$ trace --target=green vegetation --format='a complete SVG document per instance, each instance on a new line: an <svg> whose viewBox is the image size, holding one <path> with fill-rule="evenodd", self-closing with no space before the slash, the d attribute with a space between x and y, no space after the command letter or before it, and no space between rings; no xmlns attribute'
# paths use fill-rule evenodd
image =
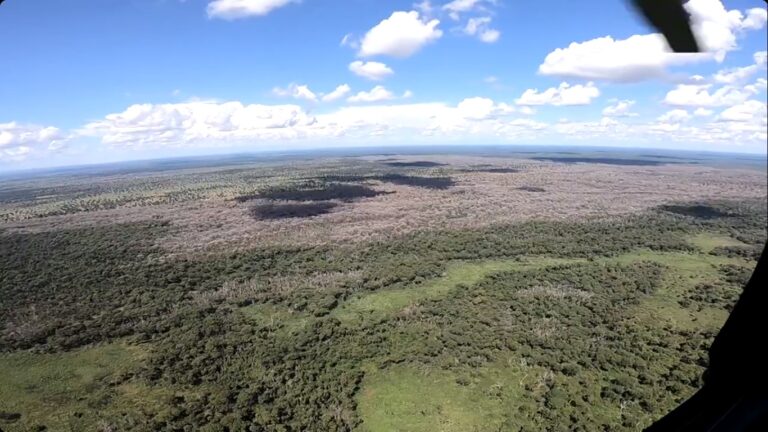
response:
<svg viewBox="0 0 768 432"><path fill-rule="evenodd" d="M513 260L486 261L476 262L460 262L449 265L443 275L437 278L416 286L392 290L383 290L368 294L359 295L348 300L340 307L335 309L332 315L345 322L366 319L381 319L392 316L396 313L401 312L407 313L407 308L416 306L420 301L437 298L444 296L460 285L472 286L490 274L506 270L510 271L552 266L563 263L574 262L570 260L542 257L525 261L521 259Z"/></svg>
<svg viewBox="0 0 768 432"><path fill-rule="evenodd" d="M0 413L5 418L18 418L7 425L0 420L0 427L21 430L33 429L39 425L44 425L51 430L94 430L98 425L100 419L116 413L112 411L116 398L122 404L128 404L130 398L122 388L109 385L120 382L124 375L134 370L147 355L139 346L122 344L111 344L63 353L43 354L21 351L9 354L0 354ZM148 396L136 394L136 398ZM136 399L133 404L141 403ZM144 400L148 404L152 401Z"/></svg>
<svg viewBox="0 0 768 432"><path fill-rule="evenodd" d="M461 376L447 370L423 367L396 366L388 369L369 373L363 383L363 389L358 396L359 410L364 421L358 430L372 432L411 431L415 432L440 430L446 432L499 430L508 412L518 412L523 406L532 406L532 401L526 398L524 387L526 383L533 383L537 377L518 363L493 365L476 369L471 375Z"/></svg>
<svg viewBox="0 0 768 432"><path fill-rule="evenodd" d="M720 328L727 317L731 307L735 304L740 291L734 288L743 286L743 284L724 283L723 287L726 304L715 305L707 304L692 306L691 299L704 294L703 284L721 280L721 266L730 265L742 268L754 268L754 263L749 263L743 260L702 254L669 253L661 254L642 251L617 258L619 262L631 263L641 260L654 262L667 266L667 271L660 289L651 296L643 300L637 307L635 318L643 321L648 325L665 326L669 325L684 329L703 329L716 330ZM709 236L700 235L694 239L713 238Z"/></svg>
<svg viewBox="0 0 768 432"><path fill-rule="evenodd" d="M54 430L340 431L421 430L471 431L640 430L694 392L707 361L706 351L754 264L754 251L765 238L765 216L760 203L707 202L724 218L656 211L601 222L539 221L456 230L416 232L402 238L337 245L258 246L219 254L166 254L160 244L178 229L163 220L35 232L10 231L0 235L0 397L0 429L15 431L41 426ZM713 236L725 236L742 242L748 255L722 254Z"/></svg>
<svg viewBox="0 0 768 432"><path fill-rule="evenodd" d="M743 247L747 245L742 242L724 235L721 235L709 233L702 233L694 236L690 239L691 243L706 253L709 253L720 247Z"/></svg>

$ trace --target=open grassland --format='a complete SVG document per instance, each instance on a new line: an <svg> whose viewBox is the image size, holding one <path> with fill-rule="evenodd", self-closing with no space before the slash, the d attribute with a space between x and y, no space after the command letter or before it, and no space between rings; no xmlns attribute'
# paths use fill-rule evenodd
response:
<svg viewBox="0 0 768 432"><path fill-rule="evenodd" d="M586 370L579 373L582 381L573 376L557 374L545 368L530 366L524 356L509 355L506 360L469 370L454 372L422 366L397 366L383 370L374 370L367 374L359 397L359 407L363 422L358 429L362 431L431 431L437 429L444 431L471 431L535 429L542 423L534 417L509 415L528 411L548 381L563 380L567 385L578 386L586 382L597 383L613 375ZM658 262L666 266L659 288L653 294L642 299L626 319L639 327L660 327L669 326L682 330L708 329L716 331L724 323L728 313L726 309L711 307L696 309L681 307L680 302L702 282L718 280L718 268L723 265L749 265L742 260L695 253L660 253L649 251L639 251L601 260L605 263L631 264L641 262ZM458 283L474 284L478 281L477 274L529 269L536 265L546 268L568 263L584 263L580 260L563 260L558 263L546 258L531 257L524 265L518 261L463 264L456 267L469 276L465 281L456 277L457 271L415 290L408 302L400 302L400 293L379 293L369 295L367 301L358 300L337 310L358 309L360 303L366 304L365 317L392 312L395 302L400 309L404 303L417 308L418 301L444 294ZM622 404L594 404L588 407L599 421L608 423L621 421ZM730 244L736 242L724 236L701 234L691 239L697 244L713 242ZM600 387L593 385L579 393L590 393L594 401L600 397ZM557 295L556 291L539 290L536 295ZM652 416L646 416L638 426L653 421ZM436 291L433 286L445 287ZM567 387L563 391L564 398L567 394Z"/></svg>
<svg viewBox="0 0 768 432"><path fill-rule="evenodd" d="M4 431L114 430L401 431L640 430L695 392L707 362L706 350L738 298L766 239L765 187L751 174L736 170L679 164L580 165L482 158L397 158L378 160L304 162L286 166L266 166L115 175L89 187L83 179L56 185L35 179L33 192L16 183L0 187L5 221L0 228L0 427ZM196 193L175 195L174 201L120 201L112 208L71 207L62 214L45 212L81 193L85 199L97 187L122 196L162 196L186 183ZM299 204L318 205L329 212L307 215L295 213ZM266 206L268 217L253 214L254 206Z"/></svg>
<svg viewBox="0 0 768 432"><path fill-rule="evenodd" d="M121 374L132 372L146 356L140 347L121 344L110 344L92 348L52 354L41 354L21 351L13 353L0 354L0 416L5 416L6 422L15 416L19 417L10 425L1 424L11 430L33 430L39 425L44 425L50 430L77 430L96 429L99 418L108 418L116 413L108 411L123 395L121 389L110 388L109 382L120 380ZM138 398L133 403L142 403Z"/></svg>
<svg viewBox="0 0 768 432"><path fill-rule="evenodd" d="M414 287L412 286L399 289L379 291L371 294L364 294L352 298L334 310L332 315L342 321L353 325L362 320L376 320L391 317L397 313L408 313L410 308L418 307L419 302L444 296L460 285L471 286L490 274L503 271L511 271L540 268L579 261L572 260L542 257L536 257L532 259L524 259L453 263L448 265L444 274L437 278Z"/></svg>

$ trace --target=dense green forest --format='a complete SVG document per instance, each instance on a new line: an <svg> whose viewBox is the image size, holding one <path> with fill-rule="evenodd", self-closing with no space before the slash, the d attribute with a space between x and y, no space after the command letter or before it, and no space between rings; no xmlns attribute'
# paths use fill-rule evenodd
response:
<svg viewBox="0 0 768 432"><path fill-rule="evenodd" d="M605 222L532 222L464 230L424 231L396 240L339 246L267 247L222 256L166 258L154 240L175 228L164 222L133 223L35 233L8 232L0 236L0 310L4 330L0 339L0 429L5 430L166 430L339 431L432 430L437 421L447 430L637 430L671 409L698 388L710 341L734 304L765 239L765 202L682 204Z"/></svg>

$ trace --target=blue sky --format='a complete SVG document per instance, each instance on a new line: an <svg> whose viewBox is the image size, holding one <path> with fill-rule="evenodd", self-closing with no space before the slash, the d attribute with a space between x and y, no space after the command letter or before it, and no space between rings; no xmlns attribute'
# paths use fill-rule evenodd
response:
<svg viewBox="0 0 768 432"><path fill-rule="evenodd" d="M509 0L382 1L378 0L6 0L0 7L0 75L0 170L178 155L320 147L420 144L555 144L636 146L766 153L766 14L764 1L692 0L687 4L700 40L709 52L697 55L668 54L662 41L623 2L583 1L514 2Z"/></svg>

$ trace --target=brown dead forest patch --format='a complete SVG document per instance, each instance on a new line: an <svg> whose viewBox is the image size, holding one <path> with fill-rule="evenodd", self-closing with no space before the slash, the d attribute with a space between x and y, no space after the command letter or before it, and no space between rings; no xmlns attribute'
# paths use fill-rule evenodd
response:
<svg viewBox="0 0 768 432"><path fill-rule="evenodd" d="M538 219L561 220L613 217L641 211L667 203L714 199L749 199L766 197L764 173L752 170L715 168L698 165L618 166L591 164L556 164L507 159L440 157L421 157L417 159L449 164L410 172L433 177L451 177L455 184L445 189L432 189L372 180L365 183L383 194L353 202L338 202L333 212L306 218L255 220L249 212L249 204L234 202L235 192L228 189L208 194L198 199L144 206L132 206L23 220L0 224L0 229L11 231L37 231L154 219L169 220L176 229L174 235L159 240L159 244L172 253L191 253L227 251L279 244L319 244L357 242L406 235L411 232L428 229L457 229ZM473 171L465 169L479 163L520 170L508 173ZM292 167L300 178L319 171L316 165ZM216 180L221 184L227 183L224 175ZM531 189L544 191L531 193Z"/></svg>

